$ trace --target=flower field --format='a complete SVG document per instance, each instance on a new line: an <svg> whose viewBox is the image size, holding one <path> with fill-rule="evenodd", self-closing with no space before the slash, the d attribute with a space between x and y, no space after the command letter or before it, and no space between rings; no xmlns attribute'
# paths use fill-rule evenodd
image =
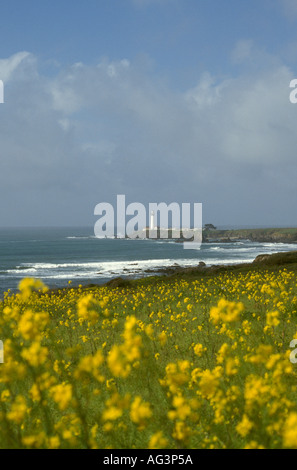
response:
<svg viewBox="0 0 297 470"><path fill-rule="evenodd" d="M203 448L297 448L297 364L290 363L290 341L297 337L297 273L293 270L282 268L220 273L197 278L179 278L135 281L126 287L109 287L71 288L50 292L39 280L25 279L20 283L18 294L6 293L0 304L0 337L4 345L4 361L0 366L0 448L190 449Z"/></svg>

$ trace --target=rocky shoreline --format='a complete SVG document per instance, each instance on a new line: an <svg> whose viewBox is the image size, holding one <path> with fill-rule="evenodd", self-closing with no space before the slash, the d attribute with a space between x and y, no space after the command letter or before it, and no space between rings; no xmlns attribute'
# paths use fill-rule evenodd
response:
<svg viewBox="0 0 297 470"><path fill-rule="evenodd" d="M91 289L104 286L115 288L133 287L134 283L143 281L145 279L149 280L153 279L156 280L158 276L162 277L164 276L168 278L178 276L183 276L192 278L207 275L217 274L227 272L233 272L252 269L261 269L279 268L284 267L289 268L290 264L297 272L297 251L291 251L289 252L283 252L279 253L258 255L252 262L223 265L215 265L207 266L204 262L200 262L195 266L187 267L183 267L175 263L171 266L157 269L156 270L150 269L144 271L144 274L151 274L151 276L143 276L135 278L134 276L116 277L103 284L90 283L83 286L84 289ZM62 288L52 288L47 292L52 295L58 292L76 288L72 286L66 286Z"/></svg>
<svg viewBox="0 0 297 470"><path fill-rule="evenodd" d="M208 266L203 262L199 262L199 265L188 267L182 267L176 264L168 267L161 268L154 270L147 270L143 273L151 273L152 275L172 276L179 275L197 275L210 274L222 272L261 267L277 267L286 266L292 264L297 264L297 251L292 251L286 252L279 253L258 255L252 262L223 265L214 265ZM112 279L103 285L113 287L123 287L129 284L131 280L120 277Z"/></svg>

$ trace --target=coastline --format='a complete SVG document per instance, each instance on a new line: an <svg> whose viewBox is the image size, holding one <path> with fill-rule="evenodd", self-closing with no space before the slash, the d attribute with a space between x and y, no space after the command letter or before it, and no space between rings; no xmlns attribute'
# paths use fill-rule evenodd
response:
<svg viewBox="0 0 297 470"><path fill-rule="evenodd" d="M297 272L297 249L296 251L280 252L269 254L259 254L252 262L225 264L214 264L210 266L206 266L204 262L199 262L198 265L189 267L182 267L178 265L152 270L151 275L141 275L136 277L131 275L114 277L107 281L102 283L91 283L76 285L68 284L64 286L56 287L50 287L46 294L54 295L65 293L72 289L82 289L82 291L86 291L103 288L134 288L140 284L155 283L162 281L171 281L179 279L193 280L206 277L210 277L229 272L235 274L245 273L252 270L257 272L262 271L273 271L286 268ZM1 295L0 302L3 300L3 295ZM16 292L11 291L13 296Z"/></svg>
<svg viewBox="0 0 297 470"><path fill-rule="evenodd" d="M263 243L287 243L292 244L297 243L297 228L268 228L246 229L210 229L202 228L202 243L232 243L242 241L249 241ZM187 237L183 236L182 231L175 229L166 229L157 227L154 232L154 236L150 236L150 231L147 229L135 233L135 239L147 239L160 240L160 239L173 241L177 243L189 242L192 241L195 233L200 232L196 229L186 229ZM125 238L129 238L127 234ZM192 234L192 238L188 236Z"/></svg>
<svg viewBox="0 0 297 470"><path fill-rule="evenodd" d="M118 244L116 240L98 240L86 229L71 229L32 230L28 232L20 230L2 234L1 242L2 268L0 275L1 296L9 290L13 293L17 292L20 280L26 277L41 279L51 289L64 289L67 285L75 287L93 285L101 285L132 282L150 278L158 278L174 276L207 276L218 271L250 269L256 257L261 254L272 254L289 252L297 249L297 241L294 241L297 229L259 229L237 230L203 230L204 238L209 237L201 244L201 250L184 250L182 243L176 244L174 239L164 240L151 240L142 239L142 243L136 240L122 240ZM266 243L256 242L255 238L263 240L264 233ZM247 240L248 233L252 241ZM287 232L286 237L280 239Z"/></svg>
<svg viewBox="0 0 297 470"><path fill-rule="evenodd" d="M128 287L140 282L153 280L157 281L159 280L177 277L200 277L225 272L235 272L264 269L279 269L283 267L293 266L291 267L297 270L297 251L290 251L288 252L279 252L271 254L260 254L251 262L244 263L224 264L216 264L208 266L200 262L197 266L189 267L174 266L161 268L153 272L156 275L148 276L142 276L137 278L123 277L116 277L102 284L91 283L83 287L86 288L91 288L104 286L113 287Z"/></svg>

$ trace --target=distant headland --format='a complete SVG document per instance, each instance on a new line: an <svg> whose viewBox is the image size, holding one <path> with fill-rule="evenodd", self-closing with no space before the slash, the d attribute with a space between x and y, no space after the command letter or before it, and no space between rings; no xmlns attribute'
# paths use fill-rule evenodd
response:
<svg viewBox="0 0 297 470"><path fill-rule="evenodd" d="M211 224L206 224L202 231L202 243L209 243L215 242L220 243L233 243L238 241L247 240L254 242L266 243L297 243L297 228L273 228L239 229L217 229ZM155 231L155 237L150 236L149 228L146 228L134 234L135 238L145 238L166 239L181 243L185 241L191 241L191 233L194 237L194 229L187 229L183 236L181 230L171 229L161 229L158 227Z"/></svg>
<svg viewBox="0 0 297 470"><path fill-rule="evenodd" d="M221 230L210 228L203 228L203 242L228 242L234 242L243 240L247 240L256 242L287 243L297 243L297 228L267 228L247 229L225 230Z"/></svg>

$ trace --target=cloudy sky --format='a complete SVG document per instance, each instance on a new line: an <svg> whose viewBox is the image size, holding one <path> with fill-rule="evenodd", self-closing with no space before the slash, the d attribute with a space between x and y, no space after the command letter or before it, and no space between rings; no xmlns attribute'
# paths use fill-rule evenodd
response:
<svg viewBox="0 0 297 470"><path fill-rule="evenodd" d="M114 203L117 194L125 194L128 202L203 202L203 222L224 225L297 226L297 106L289 102L290 81L297 77L297 0L51 0L11 0L1 3L0 56L0 78L4 83L5 103L0 105L0 226L91 226L95 223L94 206L100 202Z"/></svg>

